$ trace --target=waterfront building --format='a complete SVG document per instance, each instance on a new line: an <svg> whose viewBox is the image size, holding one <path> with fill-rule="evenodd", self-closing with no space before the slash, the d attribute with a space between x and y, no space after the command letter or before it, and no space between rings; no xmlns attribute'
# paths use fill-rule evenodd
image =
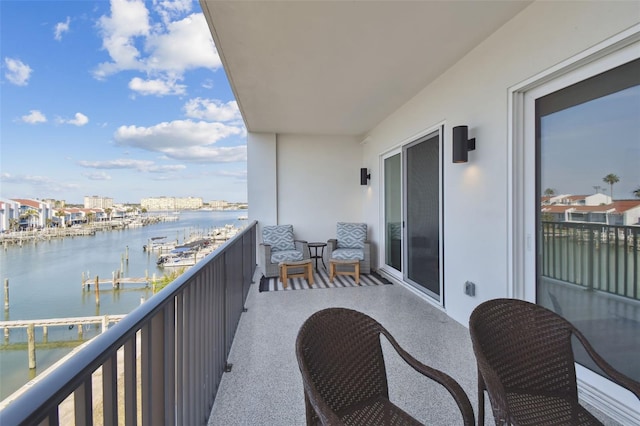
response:
<svg viewBox="0 0 640 426"><path fill-rule="evenodd" d="M222 200L213 200L209 202L209 205L212 209L217 210L222 210L226 209L229 205L228 201Z"/></svg>
<svg viewBox="0 0 640 426"><path fill-rule="evenodd" d="M104 209L109 208L113 208L113 198L107 197L102 197L94 195L95 196L84 196L84 208L88 209L95 208Z"/></svg>
<svg viewBox="0 0 640 426"><path fill-rule="evenodd" d="M543 205L541 211L543 215L543 220L557 222L566 222L595 223L608 225L631 226L640 226L640 200L619 200L606 204L595 205L573 204L563 204Z"/></svg>
<svg viewBox="0 0 640 426"><path fill-rule="evenodd" d="M20 212L20 203L16 201L10 200L0 200L0 232L11 231L14 224L17 226L19 222Z"/></svg>
<svg viewBox="0 0 640 426"><path fill-rule="evenodd" d="M11 199L19 204L19 226L24 229L31 228L41 228L47 226L49 220L53 220L53 210L50 204L40 200L30 199Z"/></svg>
<svg viewBox="0 0 640 426"><path fill-rule="evenodd" d="M140 203L142 208L146 208L149 211L160 211L183 210L199 209L204 205L201 197L169 197L163 196L161 197L157 197L143 198Z"/></svg>

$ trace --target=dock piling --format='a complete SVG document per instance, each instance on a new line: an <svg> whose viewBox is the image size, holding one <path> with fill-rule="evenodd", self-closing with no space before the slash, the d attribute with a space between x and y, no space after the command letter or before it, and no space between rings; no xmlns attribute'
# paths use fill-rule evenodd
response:
<svg viewBox="0 0 640 426"><path fill-rule="evenodd" d="M99 285L99 277L100 276L96 275L95 282L95 299L96 305L100 305Z"/></svg>
<svg viewBox="0 0 640 426"><path fill-rule="evenodd" d="M4 309L7 310L9 309L9 279L7 278L5 278L4 283Z"/></svg>
<svg viewBox="0 0 640 426"><path fill-rule="evenodd" d="M29 369L34 369L36 368L35 333L35 326L31 323L27 328L27 332L28 354L28 365Z"/></svg>

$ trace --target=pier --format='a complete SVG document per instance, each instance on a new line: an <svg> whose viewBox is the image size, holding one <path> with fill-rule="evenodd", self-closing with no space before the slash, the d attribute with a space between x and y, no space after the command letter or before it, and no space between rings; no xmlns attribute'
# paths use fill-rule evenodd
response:
<svg viewBox="0 0 640 426"><path fill-rule="evenodd" d="M64 326L77 328L78 332L78 339L83 341L83 326L88 325L101 325L101 332L105 332L108 328L109 324L116 323L127 315L107 315L101 316L79 317L58 318L27 320L20 320L0 321L0 326L4 331L5 344L2 349L12 347L8 344L10 329L26 329L27 333L27 345L28 363L29 369L36 369L36 352L35 331L36 327L41 328L42 332L43 344L49 344L48 337L48 332L50 327L57 327Z"/></svg>

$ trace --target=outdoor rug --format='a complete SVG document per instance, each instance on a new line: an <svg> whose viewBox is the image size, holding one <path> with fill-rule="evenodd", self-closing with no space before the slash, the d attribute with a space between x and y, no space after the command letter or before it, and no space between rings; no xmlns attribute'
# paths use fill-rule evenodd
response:
<svg viewBox="0 0 640 426"><path fill-rule="evenodd" d="M280 291L335 288L350 287L357 287L354 278L350 276L340 275L336 276L333 283L329 282L328 271L321 268L317 271L313 268L314 280L314 284L310 287L305 279L301 278L292 278L288 279L288 287L284 288L278 277L267 278L263 275L260 280L259 289L260 292L267 291ZM393 284L373 271L369 274L360 274L360 286L371 286L388 285Z"/></svg>

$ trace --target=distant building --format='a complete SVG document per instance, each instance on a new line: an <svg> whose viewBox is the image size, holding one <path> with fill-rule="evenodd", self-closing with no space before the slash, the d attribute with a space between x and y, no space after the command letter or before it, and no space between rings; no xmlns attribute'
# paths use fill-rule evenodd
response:
<svg viewBox="0 0 640 426"><path fill-rule="evenodd" d="M66 201L65 200L47 199L43 199L42 201L49 204L54 208L57 209L61 209L65 207L66 203Z"/></svg>
<svg viewBox="0 0 640 426"><path fill-rule="evenodd" d="M543 221L566 222L591 223L625 226L640 225L640 200L620 200L605 204L592 205L578 204L564 204L542 205L541 212L543 216Z"/></svg>
<svg viewBox="0 0 640 426"><path fill-rule="evenodd" d="M223 210L227 208L228 208L229 204L227 201L223 200L214 200L209 202L209 206L213 209L218 210Z"/></svg>
<svg viewBox="0 0 640 426"><path fill-rule="evenodd" d="M113 198L96 196L84 196L84 208L87 209L99 208L100 209L113 208Z"/></svg>
<svg viewBox="0 0 640 426"><path fill-rule="evenodd" d="M140 203L142 208L144 208L148 211L159 211L182 210L200 209L203 205L202 198L196 197L152 197L148 198L143 198Z"/></svg>

